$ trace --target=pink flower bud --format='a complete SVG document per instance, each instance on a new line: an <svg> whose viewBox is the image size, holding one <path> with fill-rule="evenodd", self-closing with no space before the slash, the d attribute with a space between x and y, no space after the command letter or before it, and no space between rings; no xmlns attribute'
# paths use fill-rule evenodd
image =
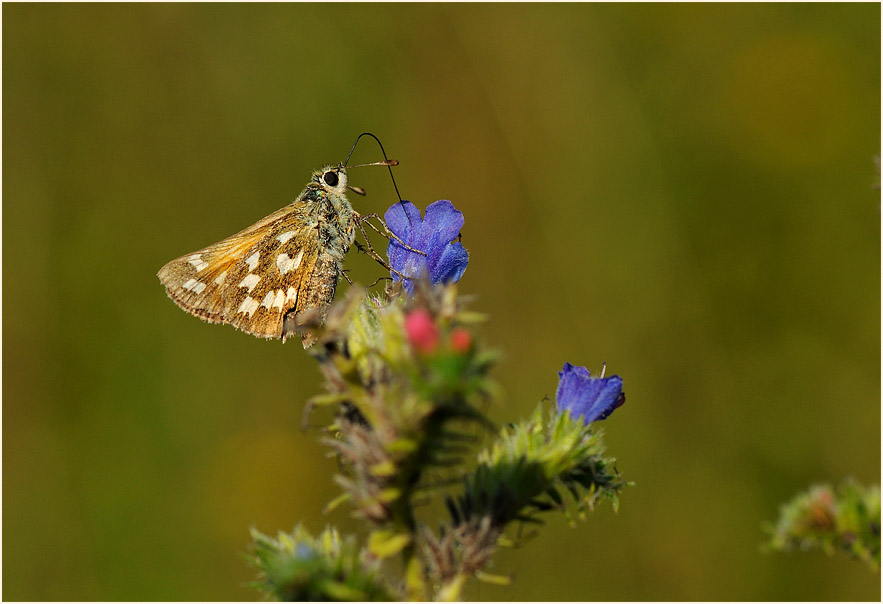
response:
<svg viewBox="0 0 883 604"><path fill-rule="evenodd" d="M406 316L405 321L405 328L408 339L412 347L417 351L423 353L430 353L435 351L438 346L439 340L439 331L432 318L426 310L422 309L417 309Z"/></svg>
<svg viewBox="0 0 883 604"><path fill-rule="evenodd" d="M470 332L463 328L455 328L450 335L450 346L453 351L459 354L464 354L468 352L472 343L472 336Z"/></svg>

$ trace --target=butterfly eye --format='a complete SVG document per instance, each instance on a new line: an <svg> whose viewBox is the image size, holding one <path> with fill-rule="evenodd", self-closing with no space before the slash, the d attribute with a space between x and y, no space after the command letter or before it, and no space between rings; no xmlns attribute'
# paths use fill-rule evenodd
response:
<svg viewBox="0 0 883 604"><path fill-rule="evenodd" d="M336 186L339 181L337 173L333 171L324 172L323 179L326 184L330 186Z"/></svg>

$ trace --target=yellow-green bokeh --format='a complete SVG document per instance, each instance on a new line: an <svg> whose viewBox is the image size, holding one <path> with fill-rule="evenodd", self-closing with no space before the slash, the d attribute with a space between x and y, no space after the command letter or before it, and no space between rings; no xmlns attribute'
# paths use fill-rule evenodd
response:
<svg viewBox="0 0 883 604"><path fill-rule="evenodd" d="M495 375L509 398L490 412L499 422L525 415L554 388L563 362L607 368L624 377L629 401L606 422L608 444L626 478L635 480L616 516L605 506L573 530L557 517L526 547L502 554L492 572L515 576L511 589L479 584L468 593L473 599L672 600L877 600L880 580L859 563L818 553L763 555L761 523L775 520L778 505L816 481L880 480L880 198L875 160L880 148L880 6L876 4L702 5L214 5L6 5L3 12L3 597L13 600L238 600L258 597L244 585L253 575L243 560L251 525L269 534L302 521L315 534L329 521L356 530L344 510L323 518L321 509L337 492L330 479L337 468L300 424L304 399L321 391L319 372L297 343L267 342L187 316L167 299L154 273L169 259L225 237L292 200L318 166L342 160L357 134L368 129L385 141L403 195L421 206L450 198L467 216L462 238L472 257L460 290L476 297L473 308L491 315L482 336L506 353ZM351 175L370 195L352 200L360 212L382 212L395 198L385 170L367 168ZM383 274L379 266L353 252L348 261L352 279L368 284ZM366 142L353 159L378 160L378 149Z"/></svg>

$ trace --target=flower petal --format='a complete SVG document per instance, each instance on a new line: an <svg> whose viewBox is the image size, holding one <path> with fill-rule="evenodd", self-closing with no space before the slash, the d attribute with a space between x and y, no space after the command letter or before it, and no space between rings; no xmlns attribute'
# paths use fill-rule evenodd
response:
<svg viewBox="0 0 883 604"><path fill-rule="evenodd" d="M411 231L414 225L421 223L422 219L419 209L409 201L404 200L400 203L396 203L389 207L385 213L384 219L389 229L396 235L407 243Z"/></svg>
<svg viewBox="0 0 883 604"><path fill-rule="evenodd" d="M434 283L445 283L458 281L465 271L468 263L468 253L460 242L456 242L444 246L443 250L438 258L434 259L435 263L430 260L429 268L429 272L431 279Z"/></svg>
<svg viewBox="0 0 883 604"><path fill-rule="evenodd" d="M451 201L447 200L439 200L429 205L426 210L423 229L431 233L440 241L449 242L457 238L464 224L465 220L463 214L455 208Z"/></svg>
<svg viewBox="0 0 883 604"><path fill-rule="evenodd" d="M616 408L625 403L625 396L622 390L624 381L617 375L606 378L592 378L587 368L574 366L566 362L562 370L559 374L560 381L556 395L556 401L559 412L568 411L574 416L580 417L585 423L606 419Z"/></svg>

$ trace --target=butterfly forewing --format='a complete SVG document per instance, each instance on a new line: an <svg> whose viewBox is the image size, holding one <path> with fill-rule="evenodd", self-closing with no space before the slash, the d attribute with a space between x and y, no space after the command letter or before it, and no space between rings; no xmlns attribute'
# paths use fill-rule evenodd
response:
<svg viewBox="0 0 883 604"><path fill-rule="evenodd" d="M170 297L183 309L210 322L231 324L252 335L267 338L279 338L288 335L283 333L286 315L294 315L309 308L316 308L322 316L334 293L339 272L339 260L352 242L352 210L341 191L328 190L320 182L309 186L296 201L240 232L212 245L169 262L157 273Z"/></svg>

